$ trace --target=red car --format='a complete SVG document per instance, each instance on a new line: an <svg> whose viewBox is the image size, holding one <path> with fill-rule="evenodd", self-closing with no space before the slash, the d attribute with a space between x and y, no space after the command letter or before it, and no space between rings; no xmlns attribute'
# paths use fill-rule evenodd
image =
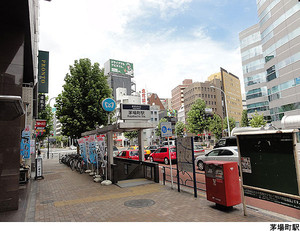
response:
<svg viewBox="0 0 300 231"><path fill-rule="evenodd" d="M162 147L160 148L159 148L151 154L150 155L150 161L153 162L153 161L160 162L164 162L165 164L169 164L169 156L168 147ZM175 161L176 159L176 148L175 146L171 146L170 149L171 161Z"/></svg>
<svg viewBox="0 0 300 231"><path fill-rule="evenodd" d="M131 159L135 160L139 160L139 151L137 150L124 150L126 151L121 151L118 155L118 157Z"/></svg>

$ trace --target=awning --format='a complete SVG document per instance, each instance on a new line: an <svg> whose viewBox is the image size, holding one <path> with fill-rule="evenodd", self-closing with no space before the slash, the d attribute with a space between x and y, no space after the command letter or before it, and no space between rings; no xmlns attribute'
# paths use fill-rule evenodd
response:
<svg viewBox="0 0 300 231"><path fill-rule="evenodd" d="M1 107L0 114L0 121L10 121L15 119L25 114L22 98L19 96L0 95L0 109Z"/></svg>

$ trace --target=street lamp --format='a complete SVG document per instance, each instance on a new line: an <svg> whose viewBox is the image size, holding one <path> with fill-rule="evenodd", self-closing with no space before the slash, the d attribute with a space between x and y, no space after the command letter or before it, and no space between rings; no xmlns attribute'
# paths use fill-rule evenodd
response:
<svg viewBox="0 0 300 231"><path fill-rule="evenodd" d="M212 88L214 88L220 90L224 95L225 103L225 107L227 120L228 134L229 137L231 132L230 131L229 120L227 106L226 96L225 92L221 89L217 87L213 86L209 86Z"/></svg>
<svg viewBox="0 0 300 231"><path fill-rule="evenodd" d="M50 150L49 141L49 133L48 136L48 142L47 155L47 159L49 159L49 148ZM52 102L50 101L57 98L55 97L53 97L49 99L48 103L51 108L50 102ZM50 132L50 131L49 130L49 132Z"/></svg>

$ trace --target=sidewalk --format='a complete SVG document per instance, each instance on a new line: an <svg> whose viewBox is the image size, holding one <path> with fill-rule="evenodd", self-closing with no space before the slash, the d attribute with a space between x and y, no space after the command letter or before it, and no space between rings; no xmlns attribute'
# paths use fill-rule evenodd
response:
<svg viewBox="0 0 300 231"><path fill-rule="evenodd" d="M57 159L51 160L43 160L44 170L44 180L32 180L28 186L30 191L29 197L27 199L27 205L24 218L20 217L18 221L39 222L282 222L295 221L295 219L272 214L258 209L247 208L248 216L244 216L241 204L228 211L222 211L216 208L214 203L207 201L205 197L201 196L194 198L192 194L185 192L179 192L175 189L157 183L122 188L116 185L103 186L99 183L93 182L92 177L87 174L81 174L74 172L67 166L59 163ZM0 214L0 221L8 221L9 215L4 216Z"/></svg>

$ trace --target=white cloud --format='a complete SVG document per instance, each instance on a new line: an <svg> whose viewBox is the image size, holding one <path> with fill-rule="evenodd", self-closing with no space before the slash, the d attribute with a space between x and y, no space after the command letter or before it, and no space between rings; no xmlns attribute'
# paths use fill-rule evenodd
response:
<svg viewBox="0 0 300 231"><path fill-rule="evenodd" d="M220 71L220 66L242 78L240 55L239 50L227 50L207 36L204 28L200 26L189 31L188 40L183 37L174 37L177 31L176 25L172 28L162 28L154 33L147 33L143 31L136 31L128 27L129 22L151 13L150 9L159 9L162 17L170 17L183 10L186 5L191 0L160 0L134 0L130 1L118 0L108 1L86 0L62 0L49 2L41 1L40 24L40 50L50 50L50 97L54 97L61 93L65 75L68 71L69 65L73 64L75 59L84 58L89 58L94 62L99 62L101 66L109 59L114 59L133 62L135 71L135 80L137 84L137 90L147 87L148 91L157 93L162 98L171 96L171 90L181 83L185 78L191 78L195 81L205 81L210 74ZM153 8L147 8L151 4Z"/></svg>

